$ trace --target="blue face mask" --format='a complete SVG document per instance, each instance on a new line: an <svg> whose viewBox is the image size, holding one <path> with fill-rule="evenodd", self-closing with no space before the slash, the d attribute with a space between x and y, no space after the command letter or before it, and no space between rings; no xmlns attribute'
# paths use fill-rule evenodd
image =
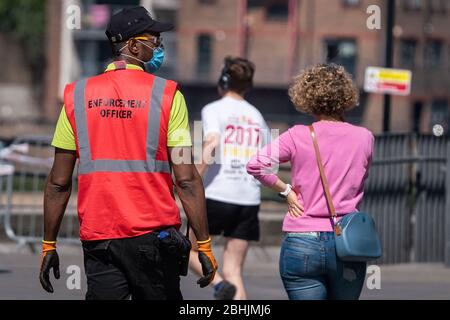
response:
<svg viewBox="0 0 450 320"><path fill-rule="evenodd" d="M157 47L159 48L153 49L153 56L149 61L144 63L145 71L149 73L154 73L159 70L163 63L165 55L165 52L163 47Z"/></svg>
<svg viewBox="0 0 450 320"><path fill-rule="evenodd" d="M163 63L165 54L164 48L165 47L161 46L157 48L153 48L142 42L138 40L139 42L153 51L153 55L151 59L148 61L143 61L135 57L122 53L120 54L136 60L144 64L144 67L145 71L152 74L159 70ZM125 46L118 51L121 51L127 46Z"/></svg>

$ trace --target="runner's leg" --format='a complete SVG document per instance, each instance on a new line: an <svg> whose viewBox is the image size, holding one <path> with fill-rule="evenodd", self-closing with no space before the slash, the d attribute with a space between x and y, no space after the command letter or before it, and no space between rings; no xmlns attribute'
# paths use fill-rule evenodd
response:
<svg viewBox="0 0 450 320"><path fill-rule="evenodd" d="M231 238L226 238L223 259L223 273L224 279L235 285L237 290L233 300L247 300L247 295L244 286L242 275L242 271L244 262L248 249L249 245L249 241L239 239Z"/></svg>

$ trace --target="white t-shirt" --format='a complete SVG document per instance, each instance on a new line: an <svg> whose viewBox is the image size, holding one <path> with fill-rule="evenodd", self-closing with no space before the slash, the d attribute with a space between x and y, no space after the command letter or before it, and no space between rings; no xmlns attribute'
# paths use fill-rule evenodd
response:
<svg viewBox="0 0 450 320"><path fill-rule="evenodd" d="M202 111L203 133L204 137L212 133L220 134L220 144L215 153L215 163L210 165L205 176L206 198L227 203L242 205L259 205L261 201L260 196L260 183L246 172L246 166L251 157L270 140L270 131L262 115L255 107L244 100L238 100L231 97L224 97L205 106Z"/></svg>

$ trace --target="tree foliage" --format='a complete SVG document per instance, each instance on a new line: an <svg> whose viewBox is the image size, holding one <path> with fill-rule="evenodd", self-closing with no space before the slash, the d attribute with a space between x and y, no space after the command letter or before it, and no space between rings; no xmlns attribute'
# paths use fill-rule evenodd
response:
<svg viewBox="0 0 450 320"><path fill-rule="evenodd" d="M46 0L0 0L0 32L8 35L15 41L19 42L24 51L25 56L33 73L33 78L41 78L44 59L44 54L45 18Z"/></svg>

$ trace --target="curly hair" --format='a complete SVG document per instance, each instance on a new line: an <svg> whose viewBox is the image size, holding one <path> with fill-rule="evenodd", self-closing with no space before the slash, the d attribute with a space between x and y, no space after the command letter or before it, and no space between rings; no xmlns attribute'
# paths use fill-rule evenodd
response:
<svg viewBox="0 0 450 320"><path fill-rule="evenodd" d="M294 78L294 82L289 89L289 95L292 102L298 111L314 115L337 116L342 116L347 111L356 106L358 102L358 93L351 76L343 67L335 64L320 64L303 71Z"/></svg>

